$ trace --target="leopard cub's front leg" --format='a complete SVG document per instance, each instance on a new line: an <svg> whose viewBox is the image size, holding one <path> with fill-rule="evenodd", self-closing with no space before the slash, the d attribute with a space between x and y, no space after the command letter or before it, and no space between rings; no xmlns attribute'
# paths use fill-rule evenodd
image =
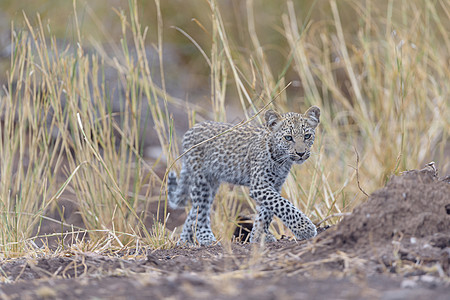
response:
<svg viewBox="0 0 450 300"><path fill-rule="evenodd" d="M292 232L298 240L302 240L311 238L317 236L317 231L316 227L309 218L290 202L282 197L279 193L272 188L268 187L263 192L257 192L251 191L251 197L255 199L260 206L264 208L263 210L260 209L257 217L255 220L255 225L251 234L251 242L258 241L263 232L268 232L268 228L272 219L273 215L275 215L282 220L282 221ZM271 213L267 213L268 210Z"/></svg>

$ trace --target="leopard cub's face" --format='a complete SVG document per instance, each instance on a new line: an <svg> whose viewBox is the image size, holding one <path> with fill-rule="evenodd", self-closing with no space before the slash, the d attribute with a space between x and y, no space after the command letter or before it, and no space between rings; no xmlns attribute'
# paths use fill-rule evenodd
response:
<svg viewBox="0 0 450 300"><path fill-rule="evenodd" d="M289 160L297 164L301 164L310 157L310 149L314 142L315 136L315 129L320 121L320 109L315 106L311 106L303 115L291 112L281 115L271 110L267 111L265 115L266 123L267 128L271 131L271 146L272 158L279 163L283 163Z"/></svg>

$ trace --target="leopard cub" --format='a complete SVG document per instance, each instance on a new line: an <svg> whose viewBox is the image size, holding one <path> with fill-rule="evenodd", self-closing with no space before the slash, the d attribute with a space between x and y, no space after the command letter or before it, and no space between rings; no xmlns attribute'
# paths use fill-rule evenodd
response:
<svg viewBox="0 0 450 300"><path fill-rule="evenodd" d="M210 140L194 148L183 157L183 164L178 181L175 172L170 172L168 180L168 198L170 206L174 208L186 206L189 197L193 203L184 225L180 239L181 243L194 245L196 240L201 245L209 245L217 241L211 229L210 214L212 203L219 186L223 182L250 187L250 196L257 202L257 214L250 237L250 242L258 242L265 233L265 240L269 242L277 241L269 231L269 227L274 215L281 219L286 226L291 230L297 239L307 239L316 236L316 228L309 218L291 203L280 195L281 188L293 164L301 164L310 157L310 150L315 138L315 130L319 123L320 109L313 105L303 114L289 112L282 115L269 109L265 114L265 124L258 126L249 123L226 132L232 128L232 124L214 122L210 121L198 124L186 132L183 139L183 147L184 151L208 139Z"/></svg>

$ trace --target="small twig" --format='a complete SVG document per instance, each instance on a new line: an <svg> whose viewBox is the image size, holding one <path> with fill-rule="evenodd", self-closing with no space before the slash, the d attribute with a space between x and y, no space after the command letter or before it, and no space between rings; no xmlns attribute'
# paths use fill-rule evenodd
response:
<svg viewBox="0 0 450 300"><path fill-rule="evenodd" d="M368 197L370 196L362 189L362 188L360 184L359 177L359 154L355 146L354 149L354 150L356 154L356 169L355 167L357 183L359 189L362 193Z"/></svg>
<svg viewBox="0 0 450 300"><path fill-rule="evenodd" d="M315 223L316 227L318 227L323 223L330 219L336 217L340 217L349 216L352 214L349 212L345 212L347 213L336 213L328 216L322 220L320 221L316 224Z"/></svg>

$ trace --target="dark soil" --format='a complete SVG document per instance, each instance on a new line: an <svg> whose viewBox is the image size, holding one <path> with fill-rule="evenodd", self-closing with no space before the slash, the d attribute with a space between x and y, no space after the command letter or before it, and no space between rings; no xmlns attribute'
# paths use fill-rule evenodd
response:
<svg viewBox="0 0 450 300"><path fill-rule="evenodd" d="M450 185L436 179L432 170L424 169L420 171L405 171L401 177L393 177L384 188L372 194L370 201L356 208L351 216L343 220L339 225L338 229L333 235L335 244L346 248L367 245L377 243L382 245L396 237L406 239L413 237L418 238L432 239L438 233L446 234L450 233Z"/></svg>
<svg viewBox="0 0 450 300"><path fill-rule="evenodd" d="M338 225L321 232L317 237L311 240L298 242L285 238L275 243L264 245L229 243L209 247L193 248L180 247L169 250L124 251L112 255L89 253L64 252L59 255L36 258L22 258L3 261L0 265L0 297L7 299L132 299L164 298L179 299L331 299L450 299L450 184L438 178L432 166L422 170L405 172L400 176L394 176L384 188L372 194L366 202L358 207Z"/></svg>

